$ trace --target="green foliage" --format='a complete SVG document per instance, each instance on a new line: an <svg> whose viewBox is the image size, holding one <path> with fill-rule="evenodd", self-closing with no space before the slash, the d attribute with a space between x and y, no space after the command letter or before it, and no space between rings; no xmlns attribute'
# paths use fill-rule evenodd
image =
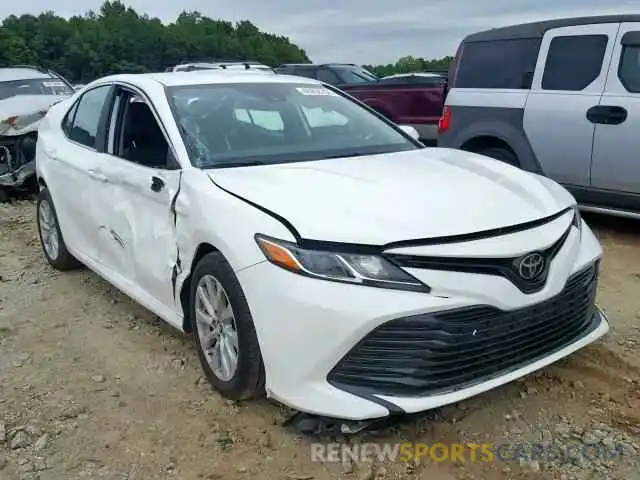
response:
<svg viewBox="0 0 640 480"><path fill-rule="evenodd" d="M453 60L453 57L449 56L440 59L428 60L423 58L410 56L406 56L399 59L395 64L391 64L374 66L367 65L364 67L381 77L394 74L407 73L412 73L428 71L448 70L449 66Z"/></svg>
<svg viewBox="0 0 640 480"><path fill-rule="evenodd" d="M283 63L308 61L306 53L286 37L262 32L248 20L235 24L221 20L214 20L196 12L182 12L173 24L164 25L159 19L139 14L119 1L105 1L98 12L90 11L86 15L65 19L48 12L37 15L8 16L2 23L0 30L0 67L15 64L31 64L53 69L74 82L84 83L108 74L159 71L188 59L254 60L273 66Z"/></svg>

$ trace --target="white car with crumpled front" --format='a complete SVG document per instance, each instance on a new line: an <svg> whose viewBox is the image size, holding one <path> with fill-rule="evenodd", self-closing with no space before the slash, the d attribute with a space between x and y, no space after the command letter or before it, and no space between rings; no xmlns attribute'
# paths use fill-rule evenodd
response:
<svg viewBox="0 0 640 480"><path fill-rule="evenodd" d="M203 367L214 388L234 400L265 394L301 411L334 418L373 419L396 413L421 411L467 398L537 370L589 344L609 331L608 323L594 303L602 247L580 217L573 197L553 181L469 152L422 147L408 130L396 126L332 87L310 79L268 74L213 71L112 76L98 80L50 110L42 123L36 152L39 185L38 222L45 256L53 267L64 270L84 264L178 329L193 333Z"/></svg>

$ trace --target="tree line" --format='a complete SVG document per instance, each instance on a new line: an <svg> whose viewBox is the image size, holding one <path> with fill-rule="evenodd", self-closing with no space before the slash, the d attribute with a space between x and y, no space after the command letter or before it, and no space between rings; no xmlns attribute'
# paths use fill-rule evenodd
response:
<svg viewBox="0 0 640 480"><path fill-rule="evenodd" d="M285 36L264 32L249 21L232 22L212 19L197 12L182 12L174 22L164 25L161 20L141 14L117 0L104 2L99 10L66 19L49 12L36 15L9 16L3 20L0 29L0 67L20 64L40 66L54 70L74 82L84 83L105 75L116 73L138 73L163 70L167 67L189 60L204 59L231 60L254 60L273 66L283 63L304 63L310 61L305 51ZM437 68L448 63L449 58L428 61L421 58L404 57L394 64L367 67L379 75Z"/></svg>
<svg viewBox="0 0 640 480"><path fill-rule="evenodd" d="M454 57L448 56L438 59L427 60L421 57L406 56L400 58L395 64L378 65L374 66L370 65L364 67L381 77L394 74L405 73L410 73L430 71L448 71L450 65Z"/></svg>

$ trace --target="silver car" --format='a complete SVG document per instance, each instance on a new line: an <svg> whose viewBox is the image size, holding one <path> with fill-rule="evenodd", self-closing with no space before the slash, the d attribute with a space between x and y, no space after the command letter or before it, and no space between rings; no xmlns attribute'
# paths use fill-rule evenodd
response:
<svg viewBox="0 0 640 480"><path fill-rule="evenodd" d="M439 127L438 145L477 152L552 178L567 187L585 210L640 218L640 164L638 160L640 120L640 15L614 15L546 21L500 28L470 35L462 41L449 75L450 85Z"/></svg>
<svg viewBox="0 0 640 480"><path fill-rule="evenodd" d="M38 126L40 121L52 105L74 93L72 86L62 77L54 72L32 66L15 66L0 69L0 201L5 201L10 191L24 187L29 181L35 179L35 154Z"/></svg>

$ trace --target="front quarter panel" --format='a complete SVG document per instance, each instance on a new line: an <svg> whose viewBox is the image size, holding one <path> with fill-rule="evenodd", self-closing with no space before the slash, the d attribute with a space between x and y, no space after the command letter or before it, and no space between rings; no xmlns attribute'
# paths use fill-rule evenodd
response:
<svg viewBox="0 0 640 480"><path fill-rule="evenodd" d="M183 270L178 283L182 283L190 272L198 247L207 244L220 251L236 272L266 260L254 239L255 233L261 233L286 240L296 241L287 228L274 218L242 200L235 197L216 186L205 171L193 168L184 170L180 191L176 199L176 234L180 260Z"/></svg>

